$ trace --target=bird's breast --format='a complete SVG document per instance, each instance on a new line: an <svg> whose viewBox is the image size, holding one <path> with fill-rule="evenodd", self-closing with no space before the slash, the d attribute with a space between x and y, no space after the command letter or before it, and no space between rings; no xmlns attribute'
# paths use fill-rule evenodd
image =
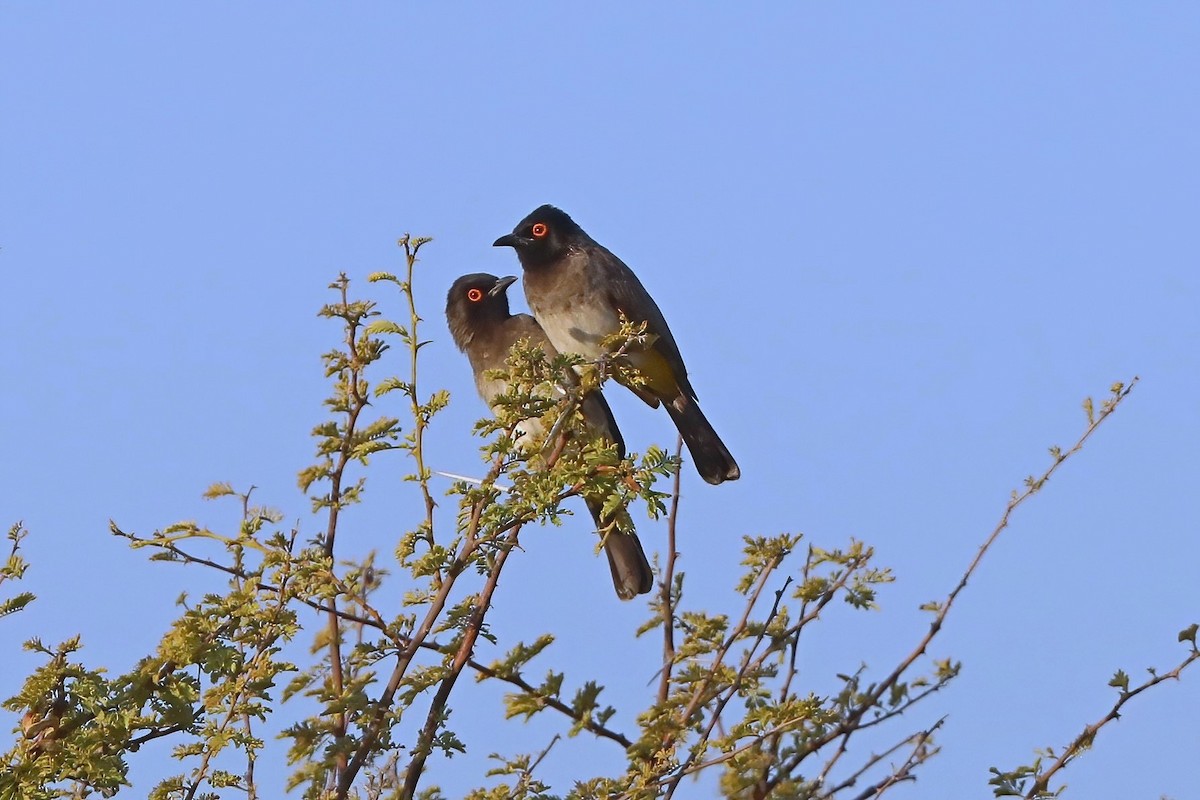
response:
<svg viewBox="0 0 1200 800"><path fill-rule="evenodd" d="M588 273L586 255L574 254L561 261L554 269L534 274L526 273L526 295L532 312L555 348L561 352L578 354L588 358L596 358L603 352L600 343L603 338L618 331L620 327L619 315L608 302L606 294L594 286Z"/></svg>
<svg viewBox="0 0 1200 800"><path fill-rule="evenodd" d="M564 353L576 353L590 359L599 357L602 352L601 341L606 337L620 330L620 319L613 309L594 303L589 303L583 298L575 297L560 302L540 304L532 309L547 336L556 349Z"/></svg>

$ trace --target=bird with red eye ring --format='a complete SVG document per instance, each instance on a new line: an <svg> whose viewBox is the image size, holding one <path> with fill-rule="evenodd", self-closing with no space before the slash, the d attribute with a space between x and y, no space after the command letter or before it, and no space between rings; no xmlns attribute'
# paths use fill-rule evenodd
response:
<svg viewBox="0 0 1200 800"><path fill-rule="evenodd" d="M712 484L739 479L740 467L701 410L677 344L659 307L636 275L623 261L587 234L569 215L552 205L542 205L520 221L512 232L496 239L493 245L513 247L523 270L525 295L533 315L554 347L561 352L578 354L589 360L608 356L601 344L607 336L618 333L622 314L634 323L645 323L649 341L642 347L630 348L621 358L636 367L645 381L625 384L652 408L664 405L684 440L700 477ZM623 383L621 373L614 378Z"/></svg>
<svg viewBox="0 0 1200 800"><path fill-rule="evenodd" d="M467 355L478 391L488 405L498 408L497 400L508 391L508 383L504 376L511 370L508 358L514 343L523 340L529 345L541 349L550 361L559 354L531 315L510 313L507 289L518 279L514 276L500 277L486 273L463 275L452 285L447 295L446 320L455 345ZM625 601L654 588L654 573L623 509L605 511L611 496L584 489L581 493L597 531L603 531L603 543L617 596ZM624 443L611 411L598 388L580 396L579 403L588 435L616 449L617 458L624 458ZM512 432L518 449L530 456L531 444L549 434L537 416L522 421ZM569 372L561 378L566 385L579 386L574 373Z"/></svg>

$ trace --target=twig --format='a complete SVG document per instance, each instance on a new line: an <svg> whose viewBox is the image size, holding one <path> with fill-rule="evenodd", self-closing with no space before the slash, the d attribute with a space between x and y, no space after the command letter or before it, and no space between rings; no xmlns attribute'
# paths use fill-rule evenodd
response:
<svg viewBox="0 0 1200 800"><path fill-rule="evenodd" d="M417 312L412 288L415 264L418 260L418 251L429 239L405 234L398 242L405 252L407 276L401 288L407 299L410 313L410 326L408 330L410 341L410 379L408 387L415 427L412 452L417 464L417 481L420 486L425 506L427 533L432 539L434 527L434 509L436 504L429 489L429 471L425 468L423 448L423 437L428 421L419 401L417 388L419 351L422 345L418 336L418 324L423 320Z"/></svg>
<svg viewBox="0 0 1200 800"><path fill-rule="evenodd" d="M800 639L803 628L802 624L795 627L789 637L787 670L778 695L779 702L784 702L789 696L792 682L798 673L797 665ZM802 584L808 581L814 565L814 548L810 545L807 549L805 564L801 572L801 580ZM777 763L783 739L783 732L779 732L771 738L769 749L771 756L770 763ZM806 610L810 602L805 596L801 601L800 609L802 621L807 617ZM841 580L842 586L852 572L848 568ZM764 770L764 781L769 777L769 764ZM822 606L818 606L818 613Z"/></svg>
<svg viewBox="0 0 1200 800"><path fill-rule="evenodd" d="M1100 730L1120 717L1120 710L1131 699L1141 693L1167 680L1178 680L1183 670L1200 657L1200 651L1193 647L1187 657L1171 671L1161 674L1154 674L1144 683L1129 691L1122 691L1118 699L1107 713L1097 721L1087 726L1066 748L1054 763L1046 770L1035 776L1032 787L1025 796L1029 800L1043 796L1047 793L1049 782L1054 775L1065 767L1078 755L1089 748Z"/></svg>
<svg viewBox="0 0 1200 800"><path fill-rule="evenodd" d="M397 655L397 662L381 695L374 705L374 709L345 771L339 776L336 792L337 800L346 800L355 777L366 761L376 744L386 720L386 715L417 651L436 625L446 604L457 577L470 564L470 557L478 546L477 534L483 502L478 500L473 507L467 534L462 547L442 582L438 592L431 601L425 616L407 644ZM498 471L498 465L492 471Z"/></svg>
<svg viewBox="0 0 1200 800"><path fill-rule="evenodd" d="M346 338L349 374L341 377L345 383L348 402L345 427L336 465L330 477L330 484L327 527L323 543L325 556L332 565L342 494L342 482L346 468L352 460L352 443L359 415L368 402L360 393L360 373L363 366L359 358L358 337L359 321L348 314L344 317L346 324ZM341 650L341 635L336 596L329 598L328 627L331 692L340 698L344 689L344 677ZM343 740L347 734L347 718L344 710L339 710L334 716L334 734L337 741ZM341 308L349 308L348 289L349 281L343 273L336 285L341 293ZM335 758L339 774L346 769L347 762L344 750L338 747Z"/></svg>
<svg viewBox="0 0 1200 800"><path fill-rule="evenodd" d="M483 485L486 479L482 478L478 478L439 470L433 470L431 474L441 476L453 480L476 485ZM502 493L507 493L511 492L511 487L496 483L492 483L491 486Z"/></svg>
<svg viewBox="0 0 1200 800"><path fill-rule="evenodd" d="M1098 416L1089 415L1089 425L1073 446L1065 452L1056 451L1053 463L1038 479L1029 479L1023 493L1014 492L995 528L982 545L957 584L940 606L927 632L915 648L862 702L857 709L825 735L811 741L796 754L800 758L823 747L847 732L858 728L862 718L896 683L918 658L924 655L929 645L939 632L953 603L974 575L986 554L1008 525L1013 512L1040 489L1067 459L1079 452L1090 437L1130 393L1139 380L1136 375L1128 385L1114 387L1113 397L1104 404Z"/></svg>
<svg viewBox="0 0 1200 800"><path fill-rule="evenodd" d="M783 555L778 554L765 564L761 574L752 589L742 617L729 633L709 668L709 673L696 687L688 704L679 716L680 726L687 726L690 718L703 702L707 702L704 697L725 657L746 628L751 614L770 576L782 561ZM672 797L683 777L691 772L690 766L695 760L697 751L694 749L669 783L664 797ZM736 690L739 683L736 679L731 686L731 693L722 700L709 725L701 738L701 742L705 741L720 718L720 712ZM782 591L777 594L773 613L777 610ZM762 633L757 641L761 641ZM764 634L767 626L763 627Z"/></svg>
<svg viewBox="0 0 1200 800"><path fill-rule="evenodd" d="M501 680L518 687L528 694L537 696L541 704L565 714L575 722L581 724L584 728L598 737L608 739L627 749L633 746L633 742L627 737L600 724L589 718L582 718L569 706L556 698L548 697L538 693L537 689L519 674L505 675L496 672L489 667L472 660L467 663L477 672L489 678Z"/></svg>
<svg viewBox="0 0 1200 800"><path fill-rule="evenodd" d="M832 800L836 794L855 785L860 778L876 765L908 744L913 744L913 749L899 769L893 769L889 775L867 788L857 796L854 800L865 800L871 797L876 797L891 786L905 780L911 780L909 773L916 764L928 758L923 749L934 733L944 725L946 717L941 718L929 728L907 737L882 753L872 756L857 770L840 783L828 789L820 796L820 800ZM824 784L824 775L820 780Z"/></svg>
<svg viewBox="0 0 1200 800"><path fill-rule="evenodd" d="M661 609L663 632L663 662L658 693L658 701L660 705L666 704L673 672L675 653L674 639L675 613L673 590L675 567L677 556L676 531L681 485L681 459L683 443L682 436L678 436L675 452L676 464L674 472L671 498L667 528L668 540L661 586Z"/></svg>
<svg viewBox="0 0 1200 800"><path fill-rule="evenodd" d="M450 666L450 670L439 686L428 711L425 724L418 737L411 761L405 772L404 785L400 797L408 800L415 796L417 785L432 746L433 740L451 691L463 669L467 664L480 632L503 566L511 550L518 545L519 525L508 533L497 553L495 563L491 566L485 587L476 600L472 615L464 631L461 643Z"/></svg>
<svg viewBox="0 0 1200 800"><path fill-rule="evenodd" d="M554 746L561 739L561 735L556 733L552 738L550 742L546 747L529 766L526 772L531 775L532 773L546 757Z"/></svg>

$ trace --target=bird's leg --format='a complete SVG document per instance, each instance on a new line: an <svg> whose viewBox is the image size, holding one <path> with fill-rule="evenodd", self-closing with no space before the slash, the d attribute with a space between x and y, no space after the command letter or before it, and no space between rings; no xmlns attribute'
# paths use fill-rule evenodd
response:
<svg viewBox="0 0 1200 800"><path fill-rule="evenodd" d="M598 387L604 380L611 376L612 364L614 360L614 355L606 351L602 353L595 361L595 373Z"/></svg>

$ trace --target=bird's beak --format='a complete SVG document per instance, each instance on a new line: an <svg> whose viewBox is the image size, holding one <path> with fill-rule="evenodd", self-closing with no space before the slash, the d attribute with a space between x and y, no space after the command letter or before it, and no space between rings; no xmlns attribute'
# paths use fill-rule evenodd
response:
<svg viewBox="0 0 1200 800"><path fill-rule="evenodd" d="M518 249L532 242L532 240L518 235L515 232L499 237L493 244L493 246L509 246Z"/></svg>
<svg viewBox="0 0 1200 800"><path fill-rule="evenodd" d="M507 276L498 279L494 286L488 293L490 297L494 297L498 295L503 294L508 287L518 280L516 276Z"/></svg>

